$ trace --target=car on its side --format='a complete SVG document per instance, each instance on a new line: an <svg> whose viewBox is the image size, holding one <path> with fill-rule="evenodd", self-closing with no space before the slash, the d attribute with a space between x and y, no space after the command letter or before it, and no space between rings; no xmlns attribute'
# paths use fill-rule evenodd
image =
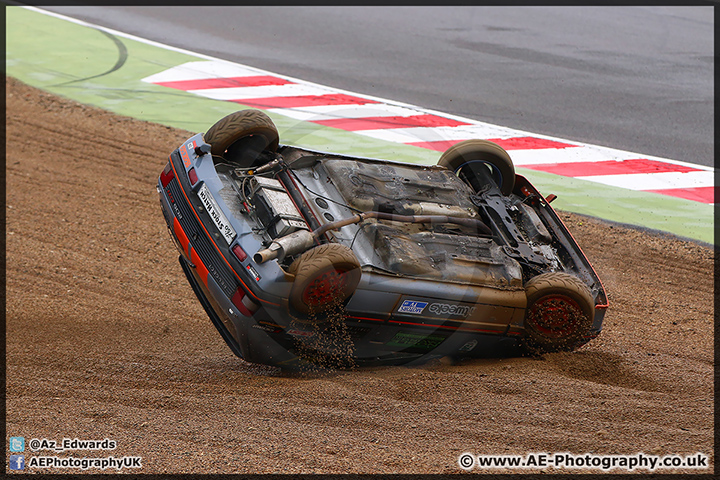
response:
<svg viewBox="0 0 720 480"><path fill-rule="evenodd" d="M431 166L335 154L280 144L276 126L264 112L247 108L224 117L204 134L195 134L172 152L157 185L165 221L179 252L179 262L200 303L234 354L248 361L288 368L408 364L444 357L460 358L571 350L599 335L608 301L602 284L590 263L549 203L523 176L516 174L510 156L500 145L484 140L467 140L452 146Z"/></svg>

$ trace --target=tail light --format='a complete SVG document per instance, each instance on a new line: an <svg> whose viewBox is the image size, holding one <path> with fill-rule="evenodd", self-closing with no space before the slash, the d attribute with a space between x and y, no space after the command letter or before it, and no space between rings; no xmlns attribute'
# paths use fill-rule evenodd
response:
<svg viewBox="0 0 720 480"><path fill-rule="evenodd" d="M170 162L168 162L165 168L161 174L160 177L161 183L164 189L165 188L166 188L170 181L175 178L175 176Z"/></svg>
<svg viewBox="0 0 720 480"><path fill-rule="evenodd" d="M242 262L246 259L248 255L247 254L238 244L236 244L231 248L232 252L239 261Z"/></svg>
<svg viewBox="0 0 720 480"><path fill-rule="evenodd" d="M195 185L198 181L198 177L196 172L194 168L192 168L188 171L188 175L191 185Z"/></svg>
<svg viewBox="0 0 720 480"><path fill-rule="evenodd" d="M237 307L239 312L247 317L251 317L258 310L259 306L249 299L243 288L239 287L236 291L231 300L233 304Z"/></svg>

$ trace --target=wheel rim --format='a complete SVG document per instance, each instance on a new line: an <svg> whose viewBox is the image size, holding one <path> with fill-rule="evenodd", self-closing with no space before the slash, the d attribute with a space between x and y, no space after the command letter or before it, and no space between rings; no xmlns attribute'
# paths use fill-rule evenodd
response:
<svg viewBox="0 0 720 480"><path fill-rule="evenodd" d="M303 302L309 306L320 306L328 304L341 297L343 292L347 285L347 272L335 269L331 269L321 273L310 282L303 292L302 296Z"/></svg>
<svg viewBox="0 0 720 480"><path fill-rule="evenodd" d="M580 324L585 315L576 301L569 297L564 295L548 295L535 302L530 309L527 320L528 324L542 336L550 338L562 338L572 335Z"/></svg>
<svg viewBox="0 0 720 480"><path fill-rule="evenodd" d="M463 169L467 168L471 172L475 172L477 167L486 168L488 169L492 178L495 182L498 188L502 188L503 183L503 179L502 172L496 167L491 163L486 161L480 160L472 160L462 164L454 173L459 174ZM465 175L469 178L473 178L475 176L471 173L470 175Z"/></svg>

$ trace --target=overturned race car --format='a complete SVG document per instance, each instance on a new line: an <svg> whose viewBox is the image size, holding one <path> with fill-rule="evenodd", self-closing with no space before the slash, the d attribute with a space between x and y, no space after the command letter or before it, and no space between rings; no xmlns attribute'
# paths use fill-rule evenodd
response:
<svg viewBox="0 0 720 480"><path fill-rule="evenodd" d="M483 140L465 140L446 150L435 167L333 154L280 144L276 127L264 112L251 109L229 114L203 134L196 134L171 153L157 185L165 221L180 253L179 262L200 303L233 353L247 361L289 368L362 366L418 363L441 357L457 358L510 355L575 349L600 334L608 302L604 288L589 262L546 199L523 176L516 174L509 154L497 144Z"/></svg>

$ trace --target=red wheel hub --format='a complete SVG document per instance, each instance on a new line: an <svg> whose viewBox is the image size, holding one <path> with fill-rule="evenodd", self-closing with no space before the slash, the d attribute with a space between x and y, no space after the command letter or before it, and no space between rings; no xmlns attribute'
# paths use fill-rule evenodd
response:
<svg viewBox="0 0 720 480"><path fill-rule="evenodd" d="M318 306L325 305L340 297L347 284L347 277L346 272L335 269L331 269L322 273L313 279L305 289L302 295L303 302L310 306Z"/></svg>
<svg viewBox="0 0 720 480"><path fill-rule="evenodd" d="M581 322L581 320L585 315L576 301L571 298L564 295L549 295L541 298L532 305L528 314L527 321L537 332L544 336L552 338L562 338L572 334Z"/></svg>

